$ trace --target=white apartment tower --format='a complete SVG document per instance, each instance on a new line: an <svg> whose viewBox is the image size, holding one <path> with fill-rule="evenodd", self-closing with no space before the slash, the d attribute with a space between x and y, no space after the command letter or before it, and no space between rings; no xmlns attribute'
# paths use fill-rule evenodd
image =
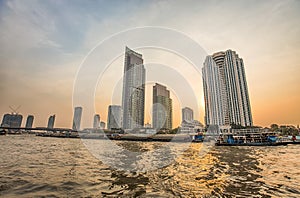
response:
<svg viewBox="0 0 300 198"><path fill-rule="evenodd" d="M227 126L234 124L244 126L252 126L253 124L250 103L247 84L243 60L235 51L227 50L228 51L215 53L206 57L202 70L205 105L205 122L207 126L212 125Z"/></svg>

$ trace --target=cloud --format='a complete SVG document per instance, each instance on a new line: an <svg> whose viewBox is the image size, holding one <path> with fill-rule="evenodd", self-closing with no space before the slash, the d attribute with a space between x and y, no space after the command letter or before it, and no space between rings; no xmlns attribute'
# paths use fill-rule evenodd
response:
<svg viewBox="0 0 300 198"><path fill-rule="evenodd" d="M274 94L279 83L272 83L273 77L281 73L280 82L285 86L291 82L285 79L293 79L290 95L300 81L293 76L300 75L298 54L300 41L299 11L300 5L299 1L250 1L171 1L167 0L157 1L74 1L38 1L34 0L24 1L13 0L0 2L0 90L6 99L0 106L0 113L4 113L9 102L20 103L23 99L33 110L39 101L30 102L30 93L38 95L40 100L55 101L49 107L70 105L70 96L76 72L80 63L88 52L99 42L109 36L122 30L141 26L161 26L171 28L185 33L201 45L210 54L214 52L230 48L237 51L242 58L244 58L251 96L253 96L253 104L258 104L259 108L263 108L257 100L263 92L258 90L272 90ZM267 84L271 86L263 89L262 84ZM54 93L61 94L59 101ZM123 65L119 66L123 69Z"/></svg>

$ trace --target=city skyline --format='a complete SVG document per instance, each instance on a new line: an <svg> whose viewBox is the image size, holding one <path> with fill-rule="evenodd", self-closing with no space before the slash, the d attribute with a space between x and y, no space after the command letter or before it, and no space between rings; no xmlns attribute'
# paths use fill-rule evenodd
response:
<svg viewBox="0 0 300 198"><path fill-rule="evenodd" d="M10 112L9 105L15 106L22 105L20 112L23 116L35 115L34 126L46 126L49 115L55 113L57 117L55 125L61 127L70 127L72 123L73 110L72 99L73 82L80 64L88 52L98 43L112 34L131 28L147 26L159 26L181 31L201 45L210 54L219 51L230 49L237 51L245 61L254 125L267 126L273 123L299 125L300 110L299 77L300 73L299 64L299 11L300 3L296 1L279 1L250 3L237 1L227 2L197 2L189 3L177 1L172 2L162 1L158 3L150 2L140 2L137 7L133 1L127 5L119 1L120 6L116 6L112 3L97 2L97 5L89 3L82 5L77 2L70 9L66 2L55 3L51 2L36 2L26 3L18 1L1 1L0 37L1 51L1 70L0 74L2 95L0 107L0 115ZM100 93L96 100L95 105L96 111L106 120L107 116L107 106L112 103L110 96ZM204 123L204 106L197 110L193 105L195 118ZM166 56L161 53L160 58L173 67L178 68L181 64ZM180 125L180 109L175 104L174 111L174 126ZM154 56L144 50L138 50L148 63ZM118 78L122 75L122 70L110 72ZM123 66L124 58L116 59L116 65ZM204 104L202 100L203 93L197 92L200 104ZM145 122L150 121L149 112L145 111ZM91 125L89 121L83 121L82 126L87 127ZM191 105L185 102L182 107ZM194 80L192 74L187 77ZM117 104L121 104L120 96ZM147 105L152 102L146 100Z"/></svg>
<svg viewBox="0 0 300 198"><path fill-rule="evenodd" d="M216 52L212 55L208 55L205 60L202 68L205 111L204 121L206 126L212 125L227 126L234 124L245 126L253 126L253 122L252 117L245 71L243 60L236 52L230 49L225 51ZM109 127L109 120L115 119L111 112L110 108L115 107L120 107L122 114L119 119L123 129L143 128L145 121L144 117L145 89L145 70L143 63L142 55L125 46L125 53L122 100L123 107L116 105L109 105L108 118L108 129L120 127ZM152 127L158 129L172 129L173 118L172 114L172 100L170 97L170 91L164 86L158 83L153 86L152 107ZM73 123L72 130L80 130L82 112L83 108L79 106L74 108ZM193 117L193 109L187 107L183 107L181 113L181 123L188 121L200 121L198 120L189 120L184 118ZM100 114L94 114L92 128L100 127ZM55 114L48 118L47 128L54 128ZM23 116L18 113L12 113L10 114L4 114L2 123L5 123L5 116ZM134 107L132 106L126 107L126 99L128 104L139 104L140 106ZM25 128L29 123L28 119L33 116L29 114L26 121ZM158 103L164 107L160 111L157 105ZM103 130L106 122L101 122L101 127ZM130 117L132 113L139 116L134 118ZM121 108L127 108L126 114ZM124 125L123 118L128 122ZM164 101L167 97L170 101ZM162 112L165 109L167 109L167 112ZM162 118L166 116L166 121ZM165 123L160 123L163 119ZM33 126L33 117L31 123ZM21 119L20 125L23 123ZM130 118L132 123L129 122Z"/></svg>

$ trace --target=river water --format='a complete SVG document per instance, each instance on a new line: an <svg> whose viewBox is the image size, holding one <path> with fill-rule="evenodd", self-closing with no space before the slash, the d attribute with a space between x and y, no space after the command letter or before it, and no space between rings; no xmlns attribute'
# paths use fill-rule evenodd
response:
<svg viewBox="0 0 300 198"><path fill-rule="evenodd" d="M94 156L86 147L80 139L66 139L39 137L28 135L0 136L0 197L7 197L140 197L300 197L300 145L295 145L272 147L212 147L206 154L199 154L203 146L200 142L190 144L187 150L163 167L155 169L140 171L123 170L109 166ZM143 153L152 151L166 143L154 142L118 142L126 149ZM105 140L92 140L96 145L105 145ZM114 156L114 150L108 153L112 161ZM116 159L120 163L131 156ZM159 161L148 160L155 166ZM130 161L123 164L132 163Z"/></svg>

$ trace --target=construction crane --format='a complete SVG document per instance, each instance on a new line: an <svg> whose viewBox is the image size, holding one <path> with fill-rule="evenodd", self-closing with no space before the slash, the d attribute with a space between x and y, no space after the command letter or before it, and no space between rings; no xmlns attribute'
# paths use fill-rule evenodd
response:
<svg viewBox="0 0 300 198"><path fill-rule="evenodd" d="M14 108L10 106L9 107L12 111L13 116L14 115L18 115L19 112L18 111L21 106L20 104L17 108Z"/></svg>

